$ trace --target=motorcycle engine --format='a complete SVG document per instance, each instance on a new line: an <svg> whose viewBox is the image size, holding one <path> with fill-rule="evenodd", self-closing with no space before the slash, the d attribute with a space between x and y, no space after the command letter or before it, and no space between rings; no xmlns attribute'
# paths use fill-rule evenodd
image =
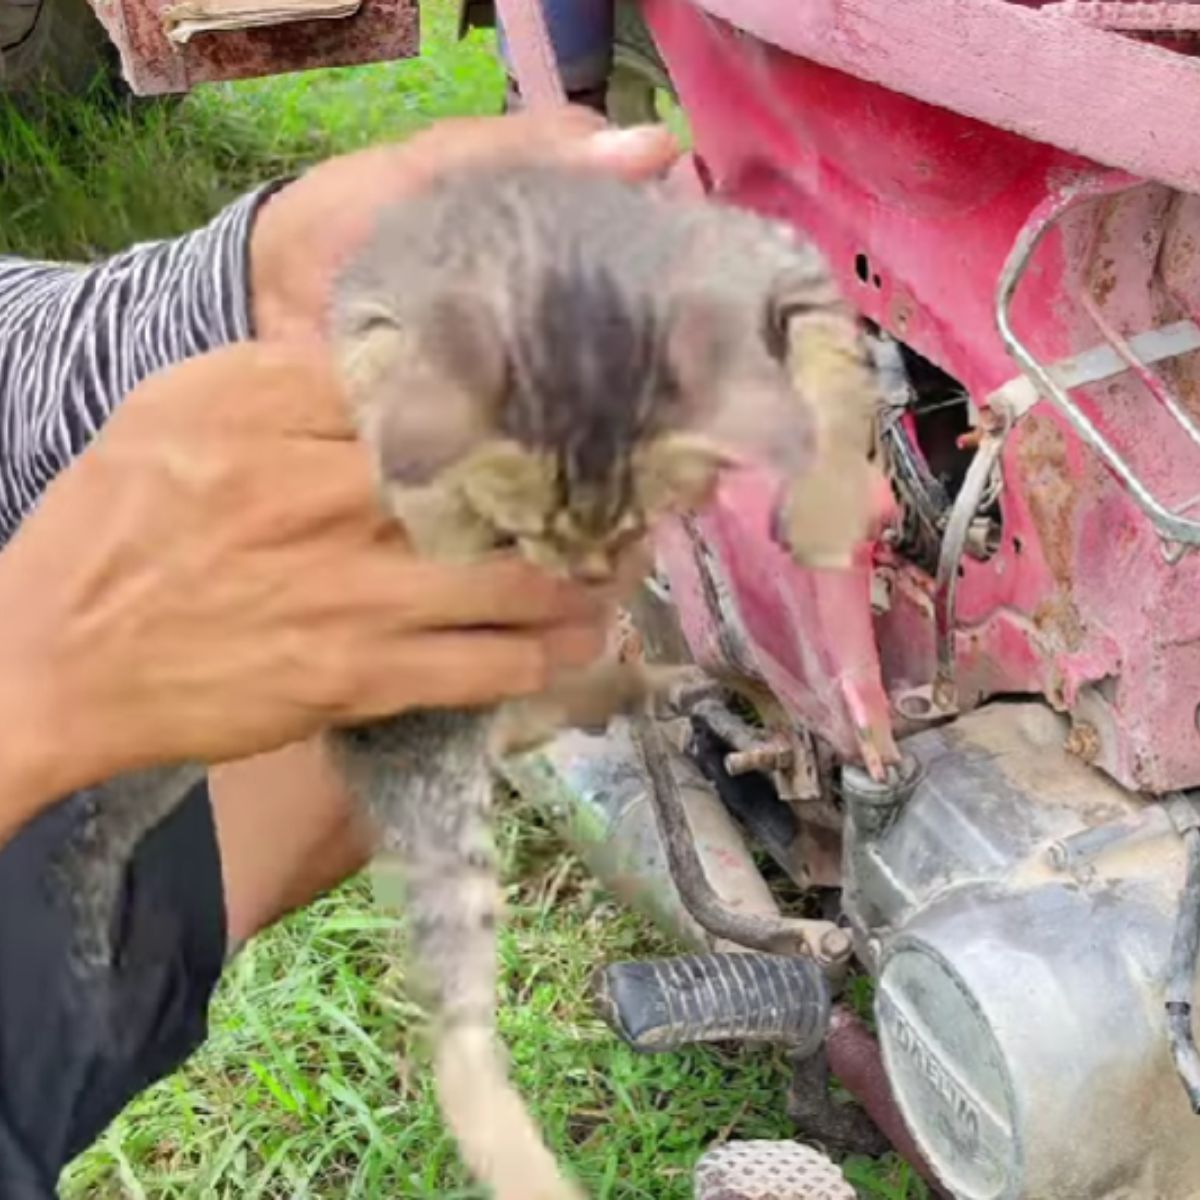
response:
<svg viewBox="0 0 1200 1200"><path fill-rule="evenodd" d="M876 1010L883 1055L897 1103L927 1159L959 1200L1099 1200L1103 1198L1174 1200L1200 1196L1200 1126L1172 1064L1164 1012L1164 980L1185 871L1183 845L1168 807L1125 791L1067 750L1067 723L1040 703L995 703L947 725L919 732L904 743L912 766L898 786L882 788L854 769L845 770L845 903L862 957L876 978Z"/></svg>

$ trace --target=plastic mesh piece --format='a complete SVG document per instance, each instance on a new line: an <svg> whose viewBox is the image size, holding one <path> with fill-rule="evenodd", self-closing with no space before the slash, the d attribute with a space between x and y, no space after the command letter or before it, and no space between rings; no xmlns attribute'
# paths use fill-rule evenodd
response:
<svg viewBox="0 0 1200 1200"><path fill-rule="evenodd" d="M695 1171L695 1200L855 1200L855 1193L838 1168L826 1155L811 1147L792 1141L736 1141L723 1144L708 1151L698 1162Z"/></svg>

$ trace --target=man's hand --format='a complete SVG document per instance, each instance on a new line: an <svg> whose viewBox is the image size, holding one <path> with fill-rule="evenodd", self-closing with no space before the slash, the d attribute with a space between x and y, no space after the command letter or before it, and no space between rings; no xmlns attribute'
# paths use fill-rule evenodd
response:
<svg viewBox="0 0 1200 1200"><path fill-rule="evenodd" d="M316 351L246 344L186 363L148 381L130 395L93 444L48 490L41 504L0 556L0 746L0 834L67 791L136 767L179 760L226 761L295 742L327 726L423 706L483 704L540 690L556 668L589 662L603 645L601 601L513 560L452 567L416 559L379 512L364 451L355 439L325 358Z"/></svg>
<svg viewBox="0 0 1200 1200"><path fill-rule="evenodd" d="M455 168L500 161L514 163L563 162L635 180L651 178L667 170L679 151L671 135L662 127L621 130L607 129L597 114L575 107L547 113L443 121L401 144L373 148L324 162L268 200L256 219L250 246L252 307L257 335L263 339L318 340L324 336L332 284L340 267L369 234L380 210Z"/></svg>

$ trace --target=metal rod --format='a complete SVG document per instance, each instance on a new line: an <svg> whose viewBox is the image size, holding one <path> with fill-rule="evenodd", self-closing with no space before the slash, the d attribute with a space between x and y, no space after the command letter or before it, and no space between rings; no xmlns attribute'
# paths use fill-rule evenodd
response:
<svg viewBox="0 0 1200 1200"><path fill-rule="evenodd" d="M1052 364L1046 369L1063 388L1073 389L1094 384L1124 373L1128 366L1109 344L1102 344ZM1128 339L1128 347L1146 365L1200 350L1200 327L1192 320L1186 319L1165 326L1149 329ZM987 407L1006 413L1013 421L1019 420L1043 398L1034 383L1022 374L1007 382L987 397L985 403Z"/></svg>
<svg viewBox="0 0 1200 1200"><path fill-rule="evenodd" d="M644 764L650 787L650 793L671 874L685 906L699 925L715 937L737 945L778 954L808 954L820 958L820 945L810 941L809 927L815 923L736 911L727 906L709 882L695 844L671 764L667 743L656 721L652 717L642 716L631 720L631 732Z"/></svg>
<svg viewBox="0 0 1200 1200"><path fill-rule="evenodd" d="M977 514L980 502L1003 448L1006 429L996 433L985 433L975 454L953 506L942 540L936 576L934 600L937 653L937 668L932 700L938 708L946 708L956 702L955 617L958 576L972 522Z"/></svg>
<svg viewBox="0 0 1200 1200"><path fill-rule="evenodd" d="M1172 393L1168 385L1151 368L1149 364L1140 359L1128 340L1107 320L1093 294L1086 289L1082 294L1082 301L1085 309L1103 336L1122 360L1136 375L1143 384L1180 425L1192 442L1200 447L1200 427Z"/></svg>

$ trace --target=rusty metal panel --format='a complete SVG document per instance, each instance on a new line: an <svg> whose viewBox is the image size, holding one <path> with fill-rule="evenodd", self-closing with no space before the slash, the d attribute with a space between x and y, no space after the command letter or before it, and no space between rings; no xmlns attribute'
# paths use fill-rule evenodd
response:
<svg viewBox="0 0 1200 1200"><path fill-rule="evenodd" d="M241 79L329 66L345 66L413 57L419 50L418 0L365 0L357 13L344 19L295 21L267 28L199 34L182 46L169 41L163 15L175 0L92 0L93 7L119 50L126 79L135 94L148 95L185 92L198 83Z"/></svg>

